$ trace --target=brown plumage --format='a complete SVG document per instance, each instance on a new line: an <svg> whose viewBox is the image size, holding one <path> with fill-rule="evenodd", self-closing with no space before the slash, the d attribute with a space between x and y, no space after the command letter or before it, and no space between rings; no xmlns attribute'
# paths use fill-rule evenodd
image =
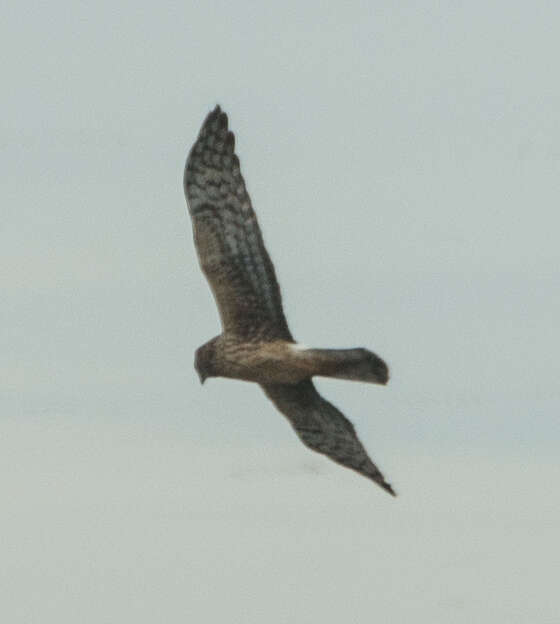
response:
<svg viewBox="0 0 560 624"><path fill-rule="evenodd" d="M290 332L283 311L280 290L240 169L239 159L234 152L234 136L228 129L227 115L217 106L207 117L187 160L184 177L184 188L193 225L194 238L200 264L213 292L221 318L223 332L199 348L196 353L195 366L202 382L208 377L220 376L255 382L261 385L266 395L287 418L304 444L371 479L393 495L394 491L367 454L352 425L338 409L321 397L310 380L315 375L383 384L388 382L388 368L382 359L367 349L308 349L296 344Z"/></svg>

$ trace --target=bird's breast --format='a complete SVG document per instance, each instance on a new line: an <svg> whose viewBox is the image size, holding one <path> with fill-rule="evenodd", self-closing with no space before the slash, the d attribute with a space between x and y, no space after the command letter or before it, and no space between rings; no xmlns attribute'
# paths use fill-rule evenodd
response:
<svg viewBox="0 0 560 624"><path fill-rule="evenodd" d="M249 342L229 341L225 340L223 344L220 372L224 376L264 384L294 384L311 376L311 371L302 352L302 349L292 343L284 341L264 342L253 343Z"/></svg>

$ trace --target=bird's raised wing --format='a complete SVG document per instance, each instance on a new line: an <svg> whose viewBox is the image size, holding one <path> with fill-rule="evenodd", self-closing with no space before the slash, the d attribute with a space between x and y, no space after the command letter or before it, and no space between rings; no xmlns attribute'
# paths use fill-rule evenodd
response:
<svg viewBox="0 0 560 624"><path fill-rule="evenodd" d="M278 384L262 386L267 396L290 422L303 443L314 451L324 454L337 463L352 469L374 481L395 497L394 490L377 467L371 460L359 439L351 422L335 407L320 395L309 379L296 384Z"/></svg>
<svg viewBox="0 0 560 624"><path fill-rule="evenodd" d="M195 243L201 267L207 278L215 297L225 333L234 334L246 340L271 339L292 340L283 312L280 292L273 265L264 245L260 229L241 173L239 160L234 151L234 136L228 129L227 115L217 106L207 117L187 160L184 176L184 188L192 220Z"/></svg>

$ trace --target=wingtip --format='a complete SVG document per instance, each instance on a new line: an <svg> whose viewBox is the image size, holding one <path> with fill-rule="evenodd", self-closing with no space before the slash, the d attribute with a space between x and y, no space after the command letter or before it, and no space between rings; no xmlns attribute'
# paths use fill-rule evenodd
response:
<svg viewBox="0 0 560 624"><path fill-rule="evenodd" d="M397 495L391 484L385 481L382 475L378 475L378 478L373 478L373 479L377 484L395 498Z"/></svg>
<svg viewBox="0 0 560 624"><path fill-rule="evenodd" d="M386 483L384 483L380 485L390 494L394 497L397 497L397 494L390 484Z"/></svg>
<svg viewBox="0 0 560 624"><path fill-rule="evenodd" d="M205 130L209 125L217 121L220 127L227 127L228 120L226 112L224 113L220 105L216 103L216 105L207 115L202 126L201 130Z"/></svg>

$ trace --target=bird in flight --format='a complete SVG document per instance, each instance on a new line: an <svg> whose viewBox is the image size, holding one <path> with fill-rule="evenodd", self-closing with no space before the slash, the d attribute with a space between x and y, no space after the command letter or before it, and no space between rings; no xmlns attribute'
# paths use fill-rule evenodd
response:
<svg viewBox="0 0 560 624"><path fill-rule="evenodd" d="M389 380L388 367L380 357L365 348L337 349L306 348L295 341L289 329L283 310L280 291L273 264L265 247L256 216L242 176L233 133L229 131L227 115L217 106L207 116L187 159L184 175L184 189L192 221L194 238L200 265L209 283L217 304L223 332L198 348L195 357L195 367L202 383L208 377L224 377L254 382L260 385L266 395L289 421L303 443L310 448L374 481L391 494L396 493L366 452L351 423L339 410L320 395L312 382L313 375L383 384Z"/></svg>

